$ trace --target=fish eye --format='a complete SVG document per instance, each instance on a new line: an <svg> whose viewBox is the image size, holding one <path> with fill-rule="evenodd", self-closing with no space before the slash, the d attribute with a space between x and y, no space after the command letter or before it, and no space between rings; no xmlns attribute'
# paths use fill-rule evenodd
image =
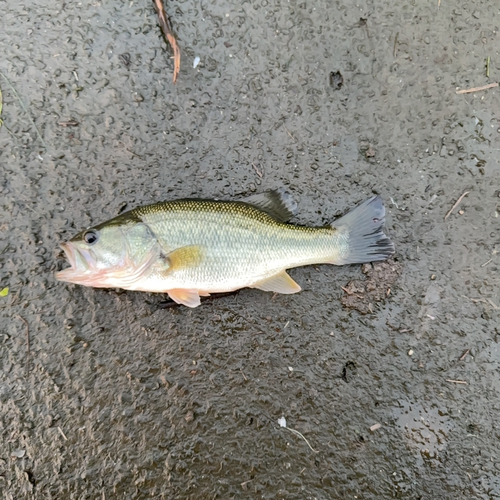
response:
<svg viewBox="0 0 500 500"><path fill-rule="evenodd" d="M99 234L96 230L92 229L86 231L83 235L83 239L87 244L91 245L95 244L98 240L99 236Z"/></svg>

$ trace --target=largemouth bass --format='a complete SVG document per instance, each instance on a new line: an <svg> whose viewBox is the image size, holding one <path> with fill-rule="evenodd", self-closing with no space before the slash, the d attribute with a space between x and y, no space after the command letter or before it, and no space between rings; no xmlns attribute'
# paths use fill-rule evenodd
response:
<svg viewBox="0 0 500 500"><path fill-rule="evenodd" d="M115 287L131 290L166 293L176 302L191 307L200 305L200 297L220 292L227 292L247 287L286 294L299 292L302 288L286 273L287 269L305 265L326 263L339 265L386 260L394 253L394 245L383 232L385 211L382 201L379 196L370 198L327 227L304 227L287 223L297 207L290 196L284 190L268 192L239 201L183 200L162 202L134 209L101 224L83 231L67 242L61 245L71 266L55 274L58 280L94 287Z"/></svg>

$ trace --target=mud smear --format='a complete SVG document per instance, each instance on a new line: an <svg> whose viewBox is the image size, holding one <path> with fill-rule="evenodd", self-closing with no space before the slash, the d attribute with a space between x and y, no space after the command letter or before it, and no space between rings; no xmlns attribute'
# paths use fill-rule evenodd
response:
<svg viewBox="0 0 500 500"><path fill-rule="evenodd" d="M443 453L445 449L448 437L454 426L453 421L449 418L447 410L435 408L425 408L419 403L404 403L400 409L393 411L397 419L397 424L401 429L406 443L409 448L418 452L423 460L442 460Z"/></svg>
<svg viewBox="0 0 500 500"><path fill-rule="evenodd" d="M375 304L386 300L390 295L393 287L402 271L402 265L393 259L383 262L379 262L372 264L363 264L362 271L366 276L366 280L354 280L349 282L346 286L342 288L345 294L341 300L343 306L359 311L362 314L373 313Z"/></svg>

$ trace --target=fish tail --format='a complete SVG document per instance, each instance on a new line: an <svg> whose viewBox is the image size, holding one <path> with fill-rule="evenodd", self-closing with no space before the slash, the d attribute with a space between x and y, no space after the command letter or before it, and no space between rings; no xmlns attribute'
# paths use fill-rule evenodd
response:
<svg viewBox="0 0 500 500"><path fill-rule="evenodd" d="M367 200L333 223L332 228L339 230L339 237L344 241L343 250L334 263L340 265L347 264L364 263L385 260L394 254L395 249L393 242L383 233L385 218L385 209L382 200L378 195Z"/></svg>

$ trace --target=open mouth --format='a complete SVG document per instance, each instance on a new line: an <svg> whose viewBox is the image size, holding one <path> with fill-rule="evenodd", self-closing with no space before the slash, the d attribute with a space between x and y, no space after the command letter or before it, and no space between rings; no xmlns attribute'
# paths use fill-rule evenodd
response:
<svg viewBox="0 0 500 500"><path fill-rule="evenodd" d="M55 273L56 280L74 282L76 278L81 277L89 271L89 266L84 256L69 242L67 243L62 243L60 246L64 252L67 259L70 265L71 266Z"/></svg>

